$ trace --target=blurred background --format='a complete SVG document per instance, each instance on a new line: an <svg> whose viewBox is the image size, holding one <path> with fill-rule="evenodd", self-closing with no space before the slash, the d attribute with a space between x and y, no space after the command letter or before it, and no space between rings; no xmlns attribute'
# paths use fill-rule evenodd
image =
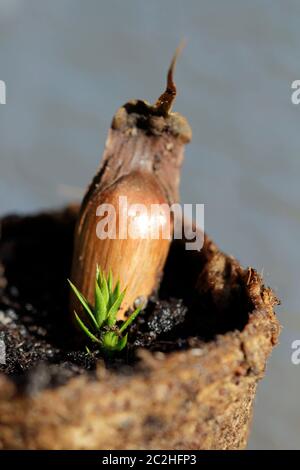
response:
<svg viewBox="0 0 300 470"><path fill-rule="evenodd" d="M300 5L299 1L259 0L186 0L119 1L39 0L0 0L0 77L7 85L7 105L0 105L0 215L13 212L24 213L61 206L80 197L99 164L111 118L118 107L131 98L141 98L154 102L164 88L166 71L173 53L180 40L186 37L187 45L177 67L176 80L179 91L175 109L188 117L193 129L193 141L187 148L182 176L181 193L183 203L205 203L205 228L222 249L238 258L243 264L256 267L283 302L277 313L284 327L280 342L269 363L266 377L259 387L249 449L300 449L300 409L299 405L300 367L291 363L291 342L300 337L299 297L300 161L299 106L291 104L291 83L300 77L299 47L300 43Z"/></svg>

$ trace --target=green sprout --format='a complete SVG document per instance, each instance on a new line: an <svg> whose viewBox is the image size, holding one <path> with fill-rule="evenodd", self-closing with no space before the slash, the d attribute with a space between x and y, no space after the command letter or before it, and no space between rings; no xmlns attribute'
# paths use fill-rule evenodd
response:
<svg viewBox="0 0 300 470"><path fill-rule="evenodd" d="M68 281L74 293L80 302L89 321L89 325L83 322L79 315L74 311L76 321L81 329L91 341L98 343L105 352L117 352L123 350L127 343L128 333L124 334L127 329L135 319L141 310L141 306L136 309L119 327L117 324L117 314L125 297L126 289L121 292L119 280L113 287L113 277L111 269L107 277L97 265L95 284L95 303L92 307L87 300L70 280Z"/></svg>

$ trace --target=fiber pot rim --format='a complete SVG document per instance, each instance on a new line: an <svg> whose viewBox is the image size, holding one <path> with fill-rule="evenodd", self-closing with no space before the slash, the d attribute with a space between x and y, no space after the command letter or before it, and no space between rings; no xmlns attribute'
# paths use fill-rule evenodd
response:
<svg viewBox="0 0 300 470"><path fill-rule="evenodd" d="M279 302L271 289L264 286L262 277L251 267L243 269L235 259L222 253L214 243L205 234L203 250L206 254L206 263L216 256L220 256L228 261L235 267L244 283L245 292L254 308L248 312L248 320L244 327L240 330L229 331L223 334L219 334L208 342L202 341L197 347L169 352L152 352L144 348L139 350L138 354L141 360L141 365L134 372L140 374L148 374L151 369L153 373L165 364L171 366L177 362L185 367L194 366L198 363L202 363L202 371L201 376L205 382L206 362L211 368L211 362L218 357L219 369L218 375L222 376L226 372L231 373L228 367L223 370L221 357L226 357L227 366L231 364L236 370L237 375L253 374L259 378L264 372L266 361L273 347L277 344L280 331L280 325L275 315L274 308ZM70 206L61 215L73 216L77 214L78 206ZM12 381L4 373L0 373L0 397L3 383ZM117 377L115 372L105 372ZM76 382L79 378L73 378L70 380ZM201 256L201 252L196 254L196 256ZM128 374L129 381L132 374ZM58 388L65 386L61 384ZM86 377L87 382L91 381Z"/></svg>

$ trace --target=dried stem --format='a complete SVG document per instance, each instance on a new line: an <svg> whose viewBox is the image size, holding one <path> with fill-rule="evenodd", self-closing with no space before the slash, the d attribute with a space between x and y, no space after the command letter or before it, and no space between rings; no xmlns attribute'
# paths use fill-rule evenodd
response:
<svg viewBox="0 0 300 470"><path fill-rule="evenodd" d="M167 75L167 84L166 89L163 94L159 97L154 106L157 110L159 115L160 114L163 116L167 116L171 110L174 103L176 97L177 91L176 85L173 78L175 70L175 68L178 58L182 51L185 45L185 41L182 41L177 48L171 62Z"/></svg>

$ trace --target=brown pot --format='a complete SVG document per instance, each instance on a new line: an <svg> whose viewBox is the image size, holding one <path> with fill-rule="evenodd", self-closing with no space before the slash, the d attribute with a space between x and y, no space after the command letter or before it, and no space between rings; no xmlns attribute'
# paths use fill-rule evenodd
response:
<svg viewBox="0 0 300 470"><path fill-rule="evenodd" d="M174 242L168 261L167 273L176 291L180 272L184 272L185 284L213 306L212 321L218 325L217 332L225 331L209 341L192 341L189 348L168 353L140 351L141 360L137 369L125 375L99 367L96 381L84 376L72 379L65 385L52 389L45 389L32 396L22 394L11 380L4 374L0 375L0 448L7 449L219 449L242 449L246 447L257 383L263 377L267 359L277 341L280 327L273 310L276 300L271 290L264 287L261 277L252 269L242 269L236 260L223 254L207 237L201 253L184 251L183 242ZM200 307L194 321L199 321L201 314Z"/></svg>

